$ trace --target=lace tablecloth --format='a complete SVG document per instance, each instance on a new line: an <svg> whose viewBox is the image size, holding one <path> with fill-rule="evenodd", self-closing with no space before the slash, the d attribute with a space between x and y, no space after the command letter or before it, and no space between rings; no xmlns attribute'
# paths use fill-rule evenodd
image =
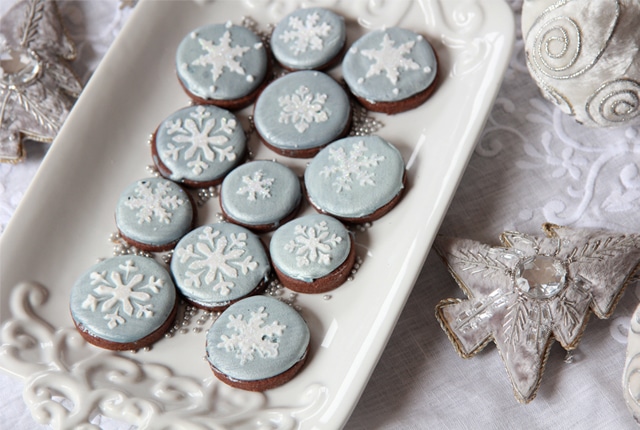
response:
<svg viewBox="0 0 640 430"><path fill-rule="evenodd" d="M627 289L615 312L609 320L592 319L571 363L565 363L565 352L558 344L553 344L537 398L529 405L520 405L515 400L502 362L493 344L469 361L459 358L434 316L435 305L443 298L464 297L439 259L432 253L428 258L394 332L346 428L350 429L399 428L427 428L456 429L465 428L616 429L635 428L636 424L625 405L621 384L629 319L640 298L640 287L637 282ZM594 130L579 125L541 97L525 66L522 37L519 33L510 66L483 133L439 233L496 244L500 233L509 229L538 235L544 221L576 227L600 227L622 232L640 232L640 137L638 129L630 127L606 130ZM86 2L58 1L70 35L78 46L79 56L72 66L83 81L87 80L130 13L115 0ZM0 165L0 232L6 226L48 148L47 144L29 143L27 161L18 165ZM16 430L38 428L21 400L21 383L3 374L0 379L0 427ZM101 420L100 425L105 428L129 428L118 423ZM510 4L519 19L521 1L511 0ZM1 2L0 12L4 12L12 2Z"/></svg>

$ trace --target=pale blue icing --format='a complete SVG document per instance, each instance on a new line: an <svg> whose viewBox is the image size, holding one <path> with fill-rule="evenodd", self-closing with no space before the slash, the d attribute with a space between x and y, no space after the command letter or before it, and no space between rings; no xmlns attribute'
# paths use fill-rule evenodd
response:
<svg viewBox="0 0 640 430"><path fill-rule="evenodd" d="M343 72L346 83L355 95L373 102L379 101L388 102L403 100L423 91L431 85L436 77L437 67L437 62L435 54L431 46L423 37L410 30L394 27L375 31L366 34L356 41L347 52L343 61ZM392 55L384 55L383 52L387 52Z"/></svg>
<svg viewBox="0 0 640 430"><path fill-rule="evenodd" d="M288 68L297 70L318 68L323 66L339 54L346 41L346 31L343 17L323 8L309 8L294 11L279 22L272 33L270 45L274 56L281 64Z"/></svg>
<svg viewBox="0 0 640 430"><path fill-rule="evenodd" d="M320 151L305 169L304 179L308 197L311 202L322 210L337 217L348 218L359 218L370 214L388 203L402 190L405 167L401 154L392 144L377 136L356 136L338 140Z"/></svg>
<svg viewBox="0 0 640 430"><path fill-rule="evenodd" d="M256 103L254 113L254 122L257 131L265 141L280 149L298 150L322 147L342 135L350 119L350 106L348 96L341 86L327 74L315 71L300 71L291 73L269 84L261 94Z"/></svg>
<svg viewBox="0 0 640 430"><path fill-rule="evenodd" d="M349 233L342 223L330 216L319 214L313 214L295 219L282 226L274 232L270 242L270 254L274 265L287 276L306 282L310 282L328 275L339 267L348 257L351 247L351 238Z"/></svg>
<svg viewBox="0 0 640 430"><path fill-rule="evenodd" d="M266 76L268 61L267 53L260 38L247 28L228 23L224 24L215 24L203 26L194 30L184 37L177 50L176 57L176 67L179 78L188 91L197 96L205 99L232 100L246 96L258 88Z"/></svg>
<svg viewBox="0 0 640 430"><path fill-rule="evenodd" d="M151 177L139 180L131 184L121 193L115 209L115 218L117 227L124 236L147 245L161 246L177 241L191 229L194 211L188 195L183 188L167 179Z"/></svg>
<svg viewBox="0 0 640 430"><path fill-rule="evenodd" d="M290 306L274 298L263 296L254 296L240 301L232 305L221 314L209 329L206 339L206 356L211 365L232 379L243 381L256 381L276 376L286 371L304 358L310 339L310 332L303 318Z"/></svg>
<svg viewBox="0 0 640 430"><path fill-rule="evenodd" d="M185 180L201 183L220 180L225 174L242 161L246 147L246 137L241 125L235 116L229 111L213 106L206 106L198 105L180 109L166 118L159 126L155 136L155 145L158 158L171 172L169 179L179 182Z"/></svg>
<svg viewBox="0 0 640 430"><path fill-rule="evenodd" d="M242 224L252 226L270 225L278 222L296 210L301 200L301 189L300 180L291 169L275 161L259 160L240 165L228 174L223 181L220 190L220 200L222 208L229 218Z"/></svg>
<svg viewBox="0 0 640 430"><path fill-rule="evenodd" d="M267 278L271 268L265 247L257 236L245 228L229 223L217 223L199 227L182 238L174 250L171 262L171 271L178 289L189 300L208 308L222 307L251 293Z"/></svg>
<svg viewBox="0 0 640 430"><path fill-rule="evenodd" d="M70 308L73 319L91 335L95 337L118 343L128 343L137 341L146 337L161 327L170 316L176 301L176 291L170 275L161 265L150 258L133 255L125 255L110 258L94 265L81 275L72 288L70 298Z"/></svg>

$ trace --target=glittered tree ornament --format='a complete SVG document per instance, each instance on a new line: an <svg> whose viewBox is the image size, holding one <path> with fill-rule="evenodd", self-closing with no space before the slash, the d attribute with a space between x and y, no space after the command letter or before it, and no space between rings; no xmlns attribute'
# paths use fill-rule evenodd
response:
<svg viewBox="0 0 640 430"><path fill-rule="evenodd" d="M640 125L640 52L638 44L640 37L640 3L636 0L528 0L523 3L522 16L522 26L527 66L532 77L545 97L579 122L592 127L606 127Z"/></svg>
<svg viewBox="0 0 640 430"><path fill-rule="evenodd" d="M55 2L42 0L22 0L15 4L0 20L0 161L14 163L21 161L25 157L22 139L27 138L44 142L52 142L73 104L72 97L77 97L81 91L81 84L68 66L67 62L76 58L76 51L72 42L65 33Z"/></svg>
<svg viewBox="0 0 640 430"><path fill-rule="evenodd" d="M436 306L436 316L459 354L466 359L473 356L493 340L504 363L518 402L527 403L535 397L552 342L556 340L568 351L576 348L585 329L591 311L603 320L611 315L625 287L640 267L640 234L617 234L600 230L580 230L548 224L543 224L546 237L536 237L516 232L504 232L500 238L502 245L494 247L467 239L437 238L436 249L447 265L451 273L469 299L445 299Z"/></svg>

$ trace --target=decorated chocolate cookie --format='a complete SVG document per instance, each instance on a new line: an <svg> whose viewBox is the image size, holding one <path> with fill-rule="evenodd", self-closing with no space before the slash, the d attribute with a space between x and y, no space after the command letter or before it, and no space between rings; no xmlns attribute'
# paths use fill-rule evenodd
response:
<svg viewBox="0 0 640 430"><path fill-rule="evenodd" d="M412 109L423 103L431 94L434 88L438 69L436 54L427 40L421 35L406 29L393 27L368 33L355 42L347 52L343 61L344 78L351 91L368 110L392 114Z"/></svg>
<svg viewBox="0 0 640 430"><path fill-rule="evenodd" d="M170 249L192 228L195 216L195 209L190 197L180 186L167 179L151 177L139 180L131 184L122 192L116 206L115 215L116 226L124 240L140 249L148 251L162 251Z"/></svg>
<svg viewBox="0 0 640 430"><path fill-rule="evenodd" d="M323 8L308 8L294 11L279 22L272 33L270 44L274 56L281 65L287 69L294 70L323 69L332 66L338 61L346 41L346 31L343 17Z"/></svg>
<svg viewBox="0 0 640 430"><path fill-rule="evenodd" d="M239 299L259 292L267 279L271 268L265 247L257 236L243 227L229 223L219 223L202 226L192 231L179 242L174 251L171 262L171 271L175 280L176 286L186 300L198 307L214 311L220 311Z"/></svg>
<svg viewBox="0 0 640 430"><path fill-rule="evenodd" d="M270 255L278 278L285 287L301 293L319 293L329 291L344 283L348 277L355 262L355 246L350 234L343 224L332 217L320 214L315 214L294 219L276 230L273 235L270 242Z"/></svg>
<svg viewBox="0 0 640 430"><path fill-rule="evenodd" d="M244 159L246 149L246 139L245 134L235 115L228 111L214 106L197 105L180 109L166 118L159 126L153 136L151 144L154 163L159 172L165 177L192 187L207 187L219 184L225 175Z"/></svg>
<svg viewBox="0 0 640 430"><path fill-rule="evenodd" d="M208 331L206 339L206 357L215 375L224 382L234 387L252 391L262 391L279 386L290 380L302 368L307 356L310 337L310 332L303 318L290 306L274 298L260 295L241 300L232 305L220 315Z"/></svg>
<svg viewBox="0 0 640 430"><path fill-rule="evenodd" d="M176 67L179 80L188 95L198 103L214 104L227 109L239 109L252 103L267 77L269 66L268 54L260 38L248 28L227 23L225 24L215 24L199 27L188 34L179 45L176 55Z"/></svg>
<svg viewBox="0 0 640 430"><path fill-rule="evenodd" d="M295 216L301 202L302 196L300 180L291 169L279 163L272 161L260 160L250 162L239 166L227 175L221 186L220 193L220 204L223 215L226 219L255 231L271 231Z"/></svg>
<svg viewBox="0 0 640 430"><path fill-rule="evenodd" d="M176 291L169 273L159 264L152 259L134 255L126 255L107 259L94 265L81 275L71 289L70 304L71 315L77 328L84 339L93 344L110 350L134 350L142 348L160 339L173 322L176 310Z"/></svg>
<svg viewBox="0 0 640 430"><path fill-rule="evenodd" d="M341 86L330 76L318 71L300 71L289 74L270 83L260 95L254 108L254 121L256 130L262 140L269 148L282 155L301 158L312 157L324 146L347 133L351 117L351 110L348 96Z"/></svg>
<svg viewBox="0 0 640 430"><path fill-rule="evenodd" d="M405 166L401 155L395 147L385 140L377 136L357 136L342 139L332 143L317 154L305 170L304 181L309 201L319 212L331 215L345 222L360 223L372 221L388 213L400 199L404 188L405 176Z"/></svg>

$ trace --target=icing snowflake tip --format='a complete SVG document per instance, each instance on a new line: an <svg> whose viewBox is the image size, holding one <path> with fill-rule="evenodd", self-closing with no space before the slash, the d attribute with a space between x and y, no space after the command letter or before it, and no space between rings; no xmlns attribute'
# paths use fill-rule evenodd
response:
<svg viewBox="0 0 640 430"><path fill-rule="evenodd" d="M166 134L170 137L170 141L162 152L162 155L175 161L183 159L194 175L200 175L215 162L234 161L236 157L235 148L228 136L232 136L237 128L237 121L233 118L222 117L218 120L202 106L198 106L194 111L190 112L189 117L183 120L178 118L174 121L169 121L166 126Z"/></svg>
<svg viewBox="0 0 640 430"><path fill-rule="evenodd" d="M207 225L199 235L196 243L178 247L175 252L175 257L179 259L181 264L186 264L185 277L185 286L199 288L204 285L223 296L228 296L236 285L240 276L239 271L244 275L257 269L259 265L250 253L246 243L247 235L244 233L225 235Z"/></svg>
<svg viewBox="0 0 640 430"><path fill-rule="evenodd" d="M242 177L242 181L245 185L241 187L237 190L237 194L242 195L247 194L247 200L254 201L259 197L266 199L271 197L271 188L275 180L274 178L264 178L264 173L261 169L254 172L251 176L247 175Z"/></svg>
<svg viewBox="0 0 640 430"><path fill-rule="evenodd" d="M400 74L400 70L416 70L421 67L408 56L416 43L413 39L395 47L396 42L389 37L388 33L385 33L378 49L364 49L360 51L361 55L373 61L366 73L364 79L377 75L384 74L393 85L397 84Z"/></svg>
<svg viewBox="0 0 640 430"><path fill-rule="evenodd" d="M292 29L284 31L279 38L287 43L291 42L290 49L296 56L309 50L322 50L324 46L324 39L329 35L332 28L328 23L324 22L318 23L320 18L319 13L315 12L307 15L304 22L299 17L295 16L290 17L288 21L288 27Z"/></svg>
<svg viewBox="0 0 640 430"><path fill-rule="evenodd" d="M158 182L154 188L148 181L139 181L136 186L132 194L125 200L124 205L130 209L134 210L138 219L138 224L149 223L155 218L160 223L170 224L172 219L173 211L183 205L185 201L175 194L171 192L170 185L164 182Z"/></svg>
<svg viewBox="0 0 640 430"><path fill-rule="evenodd" d="M220 38L217 45L210 40L198 37L197 40L200 46L205 53L194 60L191 64L204 67L211 66L212 80L215 82L222 74L225 69L237 74L244 75L245 71L239 60L251 47L237 45L231 46L232 41L230 32L228 29ZM232 27L228 25L227 28Z"/></svg>
<svg viewBox="0 0 640 430"><path fill-rule="evenodd" d="M292 123L299 133L304 133L314 121L316 123L326 122L329 118L329 114L324 105L327 99L327 95L322 93L312 94L308 87L301 85L292 94L279 97L278 102L281 109L278 121L284 124Z"/></svg>
<svg viewBox="0 0 640 430"><path fill-rule="evenodd" d="M266 324L265 319L269 316L264 307L260 307L257 311L251 311L249 320L245 321L242 314L237 315L229 314L229 321L226 326L236 332L229 336L225 334L221 335L221 340L217 345L218 348L224 349L228 352L234 352L241 365L254 360L256 353L263 358L274 358L278 356L279 342L279 337L283 335L286 325L281 324L277 321L274 321L270 324Z"/></svg>
<svg viewBox="0 0 640 430"><path fill-rule="evenodd" d="M90 274L91 284L96 286L81 304L81 308L103 313L109 329L113 329L128 322L127 317L138 319L153 317L154 309L150 302L154 294L158 294L164 285L164 280L138 273L139 269L132 260L128 260L123 264L118 265L117 269L109 271L95 271Z"/></svg>
<svg viewBox="0 0 640 430"><path fill-rule="evenodd" d="M326 220L312 226L296 225L294 229L295 237L284 246L285 250L296 255L297 267L309 266L312 262L324 265L330 264L333 250L342 242L342 238L334 233L329 235L329 229Z"/></svg>
<svg viewBox="0 0 640 430"><path fill-rule="evenodd" d="M378 166L386 157L375 154L367 155L368 149L362 140L353 144L348 155L343 147L335 148L329 148L329 159L333 163L326 166L318 173L325 178L334 177L334 181L332 184L337 193L350 190L354 182L362 186L375 186L375 173L374 168Z"/></svg>

